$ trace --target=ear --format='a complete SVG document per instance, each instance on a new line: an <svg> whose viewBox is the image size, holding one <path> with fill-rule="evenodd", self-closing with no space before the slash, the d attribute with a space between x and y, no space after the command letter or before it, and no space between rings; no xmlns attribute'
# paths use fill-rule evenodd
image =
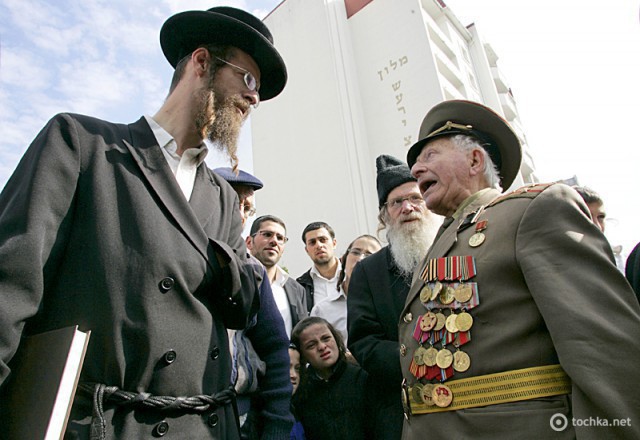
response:
<svg viewBox="0 0 640 440"><path fill-rule="evenodd" d="M204 47L200 47L193 52L191 56L191 61L194 66L194 70L197 76L200 77L204 76L208 71L209 64L211 61L211 57L208 50Z"/></svg>
<svg viewBox="0 0 640 440"><path fill-rule="evenodd" d="M248 250L252 250L252 238L249 234L249 236L247 236L245 240L246 244Z"/></svg>
<svg viewBox="0 0 640 440"><path fill-rule="evenodd" d="M470 157L470 175L474 176L478 175L482 175L484 169L485 163L484 165L485 158L483 153L480 149L476 148L471 151Z"/></svg>

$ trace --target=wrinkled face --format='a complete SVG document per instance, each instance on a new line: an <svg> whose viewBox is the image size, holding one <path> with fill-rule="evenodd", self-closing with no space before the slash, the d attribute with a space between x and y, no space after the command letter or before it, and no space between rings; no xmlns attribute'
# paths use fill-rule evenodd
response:
<svg viewBox="0 0 640 440"><path fill-rule="evenodd" d="M588 203L587 205L591 214L593 223L600 228L603 233L605 232L605 226L606 212L603 203L594 202L592 203Z"/></svg>
<svg viewBox="0 0 640 440"><path fill-rule="evenodd" d="M381 247L379 243L367 237L361 237L354 241L347 256L345 264L345 278L349 279L355 265L361 260L380 250Z"/></svg>
<svg viewBox="0 0 640 440"><path fill-rule="evenodd" d="M451 216L465 199L475 192L472 188L471 181L473 158L472 153L459 150L450 138L436 138L425 145L422 150L411 170L412 175L417 179L419 188L428 209L440 215Z"/></svg>
<svg viewBox="0 0 640 440"><path fill-rule="evenodd" d="M335 248L336 244L336 240L332 238L329 232L325 228L321 228L305 233L305 251L316 265L323 265L329 263L334 257Z"/></svg>
<svg viewBox="0 0 640 440"><path fill-rule="evenodd" d="M300 354L297 350L289 348L288 353L289 351L290 363L290 380L293 387L294 394L299 384L300 378Z"/></svg>
<svg viewBox="0 0 640 440"><path fill-rule="evenodd" d="M247 245L252 255L258 259L261 263L267 267L271 267L277 264L281 257L285 247L286 230L278 223L270 221L265 221L261 223L257 233L247 240Z"/></svg>
<svg viewBox="0 0 640 440"><path fill-rule="evenodd" d="M301 352L312 367L322 376L326 378L330 376L332 367L336 364L339 358L339 350L335 339L326 324L313 324L306 328L300 335Z"/></svg>

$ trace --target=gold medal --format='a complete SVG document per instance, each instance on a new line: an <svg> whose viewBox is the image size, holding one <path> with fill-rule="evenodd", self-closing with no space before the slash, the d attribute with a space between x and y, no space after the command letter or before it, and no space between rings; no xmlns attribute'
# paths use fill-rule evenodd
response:
<svg viewBox="0 0 640 440"><path fill-rule="evenodd" d="M444 408L449 406L452 402L453 398L453 394L450 388L443 384L438 384L434 386L432 394L434 404L440 407Z"/></svg>
<svg viewBox="0 0 640 440"><path fill-rule="evenodd" d="M453 313L447 317L445 325L448 332L451 333L457 333L459 330L456 324L457 322L457 314Z"/></svg>
<svg viewBox="0 0 640 440"><path fill-rule="evenodd" d="M425 352L423 356L423 361L425 366L430 367L436 365L436 359L438 354L438 350L433 347L429 347Z"/></svg>
<svg viewBox="0 0 640 440"><path fill-rule="evenodd" d="M455 298L454 295L453 290L448 286L443 286L443 287L439 295L440 302L443 304L447 305L453 302Z"/></svg>
<svg viewBox="0 0 640 440"><path fill-rule="evenodd" d="M414 401L418 402L419 403L423 403L423 386L422 384L418 382L410 389L411 395Z"/></svg>
<svg viewBox="0 0 640 440"><path fill-rule="evenodd" d="M439 312L437 313L436 314L436 318L437 320L435 325L433 329L435 331L439 331L443 328L445 327L446 317L443 313Z"/></svg>
<svg viewBox="0 0 640 440"><path fill-rule="evenodd" d="M430 285L425 285L420 292L420 301L424 303L425 303L429 302L432 295L432 289L428 286Z"/></svg>
<svg viewBox="0 0 640 440"><path fill-rule="evenodd" d="M473 290L471 286L467 284L461 284L455 289L454 296L457 301L461 303L465 303L469 301L473 295Z"/></svg>
<svg viewBox="0 0 640 440"><path fill-rule="evenodd" d="M414 353L413 358L415 363L419 366L425 365L424 364L424 353L427 351L421 346L419 346Z"/></svg>
<svg viewBox="0 0 640 440"><path fill-rule="evenodd" d="M429 311L423 315L421 320L420 321L420 328L423 332L427 332L434 328L435 325L437 321L436 315L433 312Z"/></svg>
<svg viewBox="0 0 640 440"><path fill-rule="evenodd" d="M444 348L439 350L436 357L436 364L440 369L445 369L452 365L453 361L453 354L448 349Z"/></svg>
<svg viewBox="0 0 640 440"><path fill-rule="evenodd" d="M455 371L460 372L464 372L468 370L470 366L470 358L468 354L460 350L459 350L454 353L453 358L453 367Z"/></svg>
<svg viewBox="0 0 640 440"><path fill-rule="evenodd" d="M455 316L455 325L459 331L464 332L468 331L472 327L473 323L473 318L468 312L463 312Z"/></svg>
<svg viewBox="0 0 640 440"><path fill-rule="evenodd" d="M477 247L481 245L485 240L485 235L481 232L476 232L476 233L472 235L469 239L469 245L472 247Z"/></svg>
<svg viewBox="0 0 640 440"><path fill-rule="evenodd" d="M428 384L423 385L421 391L422 397L421 395L421 400L425 405L430 406L434 406L435 404L433 400L433 390L435 386L435 385L431 383L426 383Z"/></svg>
<svg viewBox="0 0 640 440"><path fill-rule="evenodd" d="M436 281L432 290L430 300L435 300L441 292L444 286L438 281Z"/></svg>

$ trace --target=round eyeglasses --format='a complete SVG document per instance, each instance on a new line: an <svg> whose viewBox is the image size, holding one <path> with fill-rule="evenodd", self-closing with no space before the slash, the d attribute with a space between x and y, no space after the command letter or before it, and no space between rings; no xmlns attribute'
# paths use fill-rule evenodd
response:
<svg viewBox="0 0 640 440"><path fill-rule="evenodd" d="M256 78L247 70L243 68L218 57L214 57L219 61L230 66L231 67L236 69L244 74L243 78L245 84L248 89L256 93L256 103L251 105L254 109L257 108L260 102L259 87Z"/></svg>

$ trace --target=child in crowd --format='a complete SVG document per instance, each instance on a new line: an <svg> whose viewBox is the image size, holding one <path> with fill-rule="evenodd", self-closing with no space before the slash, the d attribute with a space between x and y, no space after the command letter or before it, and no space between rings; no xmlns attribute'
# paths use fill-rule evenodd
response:
<svg viewBox="0 0 640 440"><path fill-rule="evenodd" d="M292 399L292 403L297 420L301 420L307 440L355 440L369 438L365 423L367 395L367 373L357 365L348 362L345 355L346 349L341 336L332 325L323 318L309 317L299 322L292 331L291 341L299 349L302 368L299 386Z"/></svg>

